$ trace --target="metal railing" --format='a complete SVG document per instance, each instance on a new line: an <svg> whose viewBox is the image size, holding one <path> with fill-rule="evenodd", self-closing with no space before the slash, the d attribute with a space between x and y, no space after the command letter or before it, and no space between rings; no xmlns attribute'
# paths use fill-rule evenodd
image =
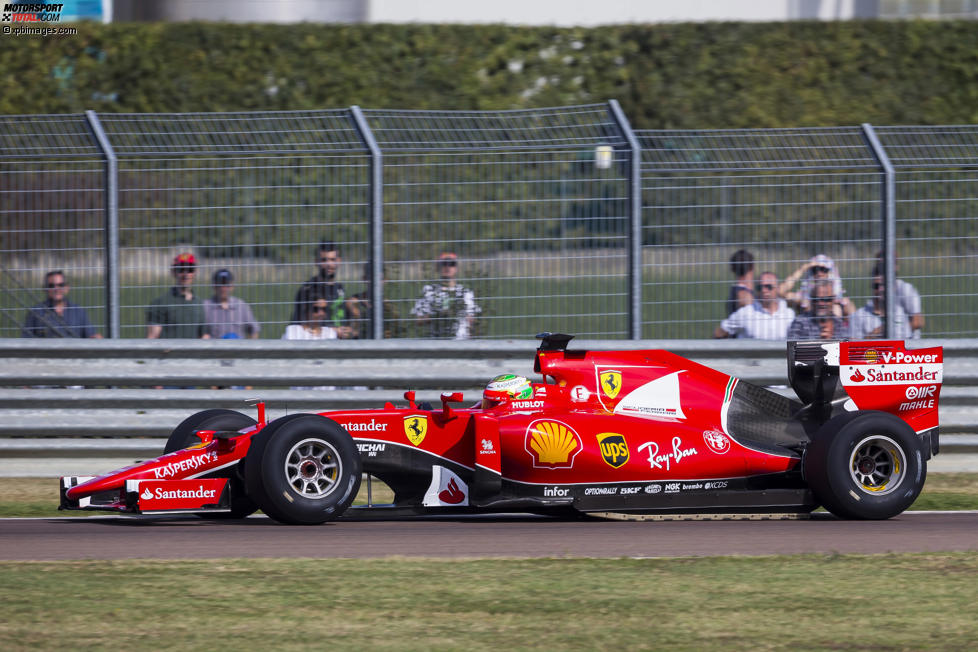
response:
<svg viewBox="0 0 978 652"><path fill-rule="evenodd" d="M165 341L64 339L51 341L0 338L0 475L52 475L103 471L160 454L169 432L187 416L210 407L232 409L256 416L255 400L266 401L269 419L295 412L380 408L388 402L404 406L403 391L416 390L418 401L438 406L442 391L464 391L467 401L477 403L487 379L504 372L522 373L539 380L531 373L537 340L442 342L427 340L290 342L169 340ZM788 395L785 343L705 340L667 341L575 340L572 349L666 349L749 381L772 386ZM941 444L943 453L973 453L978 445L978 339L944 341L946 375L940 401ZM921 340L921 347L938 343Z"/></svg>
<svg viewBox="0 0 978 652"><path fill-rule="evenodd" d="M472 290L476 307L470 336L483 339L527 338L542 330L565 330L596 339L704 339L726 315L730 254L741 248L754 253L756 272L771 269L783 279L817 252L832 256L848 296L857 307L872 298L871 277L880 251L886 288L898 277L916 286L923 298L924 337L965 338L978 336L978 127L859 126L812 129L726 130L634 130L615 101L603 104L514 111L411 111L359 109L289 112L0 116L0 337L18 337L27 309L43 299L44 272L64 269L71 287L69 298L88 309L92 320L107 337L144 338L147 307L171 285L170 262L177 253L192 252L199 258L196 292L208 297L213 272L224 267L235 275L236 295L250 303L264 338L279 338L291 318L297 288L313 273L318 243L335 242L343 258L336 279L381 310L339 317L363 338L453 337L452 327L432 332L431 324L451 324L459 309L450 302L423 325L415 315L424 286L438 278L440 254L456 254L458 282Z"/></svg>

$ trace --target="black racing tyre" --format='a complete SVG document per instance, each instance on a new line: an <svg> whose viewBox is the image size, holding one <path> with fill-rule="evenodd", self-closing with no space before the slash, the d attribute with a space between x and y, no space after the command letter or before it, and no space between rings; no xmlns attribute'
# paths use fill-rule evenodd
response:
<svg viewBox="0 0 978 652"><path fill-rule="evenodd" d="M825 508L838 517L853 519L886 519L898 515L911 506L921 492L926 476L926 464L921 443L917 435L904 421L889 413L873 411L847 413L833 418L820 428L805 451L803 462L803 473L816 498Z"/></svg>
<svg viewBox="0 0 978 652"><path fill-rule="evenodd" d="M164 448L164 454L181 450L195 444L199 444L200 440L194 433L198 430L238 430L257 424L255 420L239 412L226 409L211 409L196 413L188 417L175 428L171 433Z"/></svg>
<svg viewBox="0 0 978 652"><path fill-rule="evenodd" d="M282 523L314 525L336 519L350 506L358 493L362 472L360 455L350 435L336 422L314 414L294 414L273 421L254 437L245 460L246 492L268 516Z"/></svg>
<svg viewBox="0 0 978 652"><path fill-rule="evenodd" d="M164 454L174 452L200 443L200 439L194 434L196 430L238 430L252 426L257 423L254 419L236 411L225 409L210 409L192 415L179 424L171 433L164 448ZM198 514L201 518L214 519L233 519L244 518L258 510L257 504L249 498L244 489L243 482L233 471L228 475L231 506L231 512L215 512Z"/></svg>

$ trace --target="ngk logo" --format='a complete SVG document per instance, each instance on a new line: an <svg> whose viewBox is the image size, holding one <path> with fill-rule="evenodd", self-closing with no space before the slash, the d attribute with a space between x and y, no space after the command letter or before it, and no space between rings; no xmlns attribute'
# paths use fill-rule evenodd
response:
<svg viewBox="0 0 978 652"><path fill-rule="evenodd" d="M936 386L911 386L906 389L905 395L908 400L923 399L933 397L936 391Z"/></svg>

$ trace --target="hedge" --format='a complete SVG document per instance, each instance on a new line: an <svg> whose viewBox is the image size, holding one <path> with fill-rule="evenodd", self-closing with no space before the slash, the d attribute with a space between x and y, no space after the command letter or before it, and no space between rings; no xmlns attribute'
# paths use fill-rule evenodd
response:
<svg viewBox="0 0 978 652"><path fill-rule="evenodd" d="M191 23L79 25L79 33L69 37L0 37L0 114L72 113L88 109L112 112L176 112L339 108L355 104L370 108L433 109L504 109L581 104L617 98L636 128L736 128L878 124L978 124L978 23L972 21L728 23L627 25L587 28L433 25L279 25Z"/></svg>

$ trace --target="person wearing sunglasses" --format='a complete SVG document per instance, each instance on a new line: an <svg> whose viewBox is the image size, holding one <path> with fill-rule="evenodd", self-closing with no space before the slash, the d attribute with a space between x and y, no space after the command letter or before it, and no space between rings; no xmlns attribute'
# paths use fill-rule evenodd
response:
<svg viewBox="0 0 978 652"><path fill-rule="evenodd" d="M243 300L233 295L235 287L233 273L228 269L222 268L213 273L213 296L204 300L204 308L206 320L211 337L218 339L256 339L260 332L260 325L257 321L249 304Z"/></svg>
<svg viewBox="0 0 978 652"><path fill-rule="evenodd" d="M907 315L909 320L911 331L911 338L920 339L925 321L922 306L921 296L918 290L910 283L898 277L895 280L895 286L890 294ZM872 276L883 276L884 262L884 252L880 250L877 254L877 261L872 270ZM900 264L899 257L894 256L895 275L900 274Z"/></svg>
<svg viewBox="0 0 978 652"><path fill-rule="evenodd" d="M314 296L301 309L301 321L289 324L286 328L282 338L286 340L312 340L337 339L338 335L336 329L328 325L327 318L329 311L329 303L324 297Z"/></svg>
<svg viewBox="0 0 978 652"><path fill-rule="evenodd" d="M422 290L422 295L416 302L410 313L416 316L426 336L442 339L455 339L460 340L469 338L477 315L481 313L481 308L477 305L473 291L458 282L458 256L452 252L442 252L437 260L440 282L425 285Z"/></svg>
<svg viewBox="0 0 978 652"><path fill-rule="evenodd" d="M181 253L174 258L171 267L171 273L174 278L174 284L167 293L155 299L147 309L147 339L172 338L190 339L195 338L210 339L202 300L195 294L192 286L196 275L197 263L195 256L191 253Z"/></svg>
<svg viewBox="0 0 978 652"><path fill-rule="evenodd" d="M755 301L754 282L754 257L748 250L740 249L733 254L730 259L730 269L735 278L734 282L730 287L726 304L726 310L728 317L741 308L752 305Z"/></svg>
<svg viewBox="0 0 978 652"><path fill-rule="evenodd" d="M315 250L317 270L316 274L305 282L298 290L295 298L291 321L297 324L302 322L304 306L316 298L324 298L327 303L326 323L335 329L339 338L344 339L351 337L351 330L349 326L345 309L346 294L343 284L336 279L342 260L338 246L331 241L322 241Z"/></svg>
<svg viewBox="0 0 978 652"><path fill-rule="evenodd" d="M102 338L92 324L84 308L68 300L67 296L70 289L62 270L48 271L45 276L44 287L47 298L29 309L22 330L22 337L47 338Z"/></svg>
<svg viewBox="0 0 978 652"><path fill-rule="evenodd" d="M336 329L328 325L329 303L326 298L312 294L307 302L300 307L301 320L297 323L292 323L287 326L281 340L297 340L301 341L337 339L338 335ZM292 386L292 390L333 390L335 386Z"/></svg>
<svg viewBox="0 0 978 652"><path fill-rule="evenodd" d="M855 312L853 316L851 325L853 337L857 339L868 339L884 337L885 307L885 283L882 275L876 274L872 279L873 298ZM894 325L891 335L893 339L907 340L912 337L911 321L903 307L898 302L895 306Z"/></svg>
<svg viewBox="0 0 978 652"><path fill-rule="evenodd" d="M770 340L785 340L790 326L795 316L794 311L787 307L786 301L778 296L778 278L772 271L766 271L761 274L758 286L758 298L749 305L740 308L723 320L714 333L714 338L726 338L731 337Z"/></svg>
<svg viewBox="0 0 978 652"><path fill-rule="evenodd" d="M832 258L822 254L818 254L802 265L783 281L779 289L779 295L786 300L789 306L797 311L806 311L810 309L810 298L815 282L830 280L836 301L833 305L834 314L839 317L849 316L855 311L855 307L847 297L837 268ZM801 283L799 288L796 292L793 289L800 279Z"/></svg>
<svg viewBox="0 0 978 652"><path fill-rule="evenodd" d="M836 313L840 312L836 309L837 300L831 279L821 279L814 282L809 298L809 309L797 315L790 325L787 335L788 340L841 340L850 338L850 330L848 322Z"/></svg>

